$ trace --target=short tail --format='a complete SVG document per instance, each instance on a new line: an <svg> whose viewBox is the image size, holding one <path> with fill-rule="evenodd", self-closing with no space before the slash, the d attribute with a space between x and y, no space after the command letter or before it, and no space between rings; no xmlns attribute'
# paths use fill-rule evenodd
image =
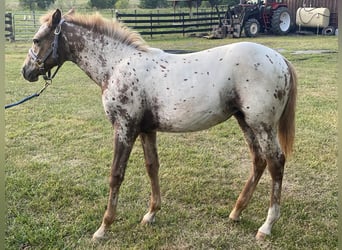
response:
<svg viewBox="0 0 342 250"><path fill-rule="evenodd" d="M283 112L280 118L278 128L278 136L280 145L286 157L287 156L291 155L293 147L295 134L295 114L297 94L297 76L294 68L292 64L288 60L284 58L288 66L290 74L290 88L287 103Z"/></svg>

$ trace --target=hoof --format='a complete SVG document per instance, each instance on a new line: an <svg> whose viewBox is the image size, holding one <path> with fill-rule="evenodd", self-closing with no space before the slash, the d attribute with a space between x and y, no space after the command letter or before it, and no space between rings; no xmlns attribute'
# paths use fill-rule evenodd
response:
<svg viewBox="0 0 342 250"><path fill-rule="evenodd" d="M234 218L235 217L231 218L233 217L229 217L229 220L233 222L237 222L235 223L240 222L240 217Z"/></svg>
<svg viewBox="0 0 342 250"><path fill-rule="evenodd" d="M233 211L232 211L229 216L229 219L235 222L239 222L240 220L240 216L236 213Z"/></svg>
<svg viewBox="0 0 342 250"><path fill-rule="evenodd" d="M92 240L92 242L96 243L102 241L106 240L108 238L104 236L99 236L101 237L93 235Z"/></svg>
<svg viewBox="0 0 342 250"><path fill-rule="evenodd" d="M107 237L105 235L105 231L103 226L101 226L93 235L92 240L94 241L98 241L107 239Z"/></svg>
<svg viewBox="0 0 342 250"><path fill-rule="evenodd" d="M94 242L98 242L104 240L105 240L109 237L104 236L106 235L101 236L103 235L99 235L93 234L92 241Z"/></svg>
<svg viewBox="0 0 342 250"><path fill-rule="evenodd" d="M256 239L256 240L260 241L264 241L267 235L264 233L260 231L258 231L255 237Z"/></svg>
<svg viewBox="0 0 342 250"><path fill-rule="evenodd" d="M141 224L145 225L154 223L155 221L155 215L151 213L146 213L148 214L144 215L143 220L142 218Z"/></svg>

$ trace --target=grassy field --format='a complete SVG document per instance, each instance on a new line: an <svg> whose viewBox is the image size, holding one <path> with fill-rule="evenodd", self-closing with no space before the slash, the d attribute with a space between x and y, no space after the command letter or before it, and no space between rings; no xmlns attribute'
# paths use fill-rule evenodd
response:
<svg viewBox="0 0 342 250"><path fill-rule="evenodd" d="M87 76L71 63L65 64L51 86L38 98L6 111L5 157L7 212L5 249L337 249L337 151L337 53L294 54L295 51L324 49L337 52L337 37L305 36L290 36L286 37L263 37L247 40L262 43L280 51L294 64L299 76L295 152L286 165L282 197L282 216L273 229L272 235L260 244L254 240L255 233L266 217L270 188L270 177L266 171L251 201L238 224L228 221L229 213L248 176L250 165L249 154L241 132L234 118L207 131L184 134L159 134L158 143L161 166L160 174L163 209L158 213L156 223L151 226L143 226L138 223L146 211L150 190L149 180L145 172L142 151L138 140L134 148L120 193L117 218L110 231L108 240L94 244L90 238L100 224L107 200L109 171L112 159L112 129L103 112L101 100L101 91ZM43 83L28 84L20 75L20 69L30 44L22 43L6 43L6 104L15 101L40 89ZM188 38L164 38L147 41L151 46L167 49L197 50L242 40L211 40Z"/></svg>

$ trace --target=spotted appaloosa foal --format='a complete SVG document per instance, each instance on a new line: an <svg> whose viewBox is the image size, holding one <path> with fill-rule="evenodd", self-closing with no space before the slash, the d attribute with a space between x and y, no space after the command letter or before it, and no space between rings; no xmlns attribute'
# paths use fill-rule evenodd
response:
<svg viewBox="0 0 342 250"><path fill-rule="evenodd" d="M66 61L71 61L78 65L83 71L101 87L103 105L106 113L115 130L115 147L110 179L110 190L108 204L101 226L93 235L94 239L103 238L106 231L115 219L119 188L123 180L127 163L136 138L140 136L144 152L146 168L151 181L152 191L148 213L143 217L142 224L154 221L156 212L160 209L161 203L158 173L159 166L156 142L156 131L183 132L203 130L222 122L233 116L237 119L249 146L253 162L250 176L229 217L236 221L249 202L259 180L267 165L272 179L272 187L269 210L266 220L259 229L256 238L262 239L271 232L271 228L280 215L280 200L285 158L291 151L294 139L294 126L296 95L296 74L290 63L274 50L258 44L245 42L213 48L200 52L180 55L168 54L161 50L148 47L139 35L115 21L105 20L100 15L82 16L70 11L62 17L59 9L41 18L42 25L33 38L33 43L22 69L23 76L29 81L35 81L55 66L60 66Z"/></svg>

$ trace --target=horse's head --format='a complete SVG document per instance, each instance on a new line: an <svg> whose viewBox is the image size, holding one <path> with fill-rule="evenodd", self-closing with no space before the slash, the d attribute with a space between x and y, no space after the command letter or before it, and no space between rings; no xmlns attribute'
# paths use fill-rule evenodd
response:
<svg viewBox="0 0 342 250"><path fill-rule="evenodd" d="M60 37L61 27L64 21L61 16L61 12L58 8L53 14L50 14L42 18L42 24L37 33L34 35L32 47L30 48L22 69L22 73L25 79L31 82L37 81L40 74L41 75L46 76L49 71L55 66L61 66L65 60L60 52Z"/></svg>

